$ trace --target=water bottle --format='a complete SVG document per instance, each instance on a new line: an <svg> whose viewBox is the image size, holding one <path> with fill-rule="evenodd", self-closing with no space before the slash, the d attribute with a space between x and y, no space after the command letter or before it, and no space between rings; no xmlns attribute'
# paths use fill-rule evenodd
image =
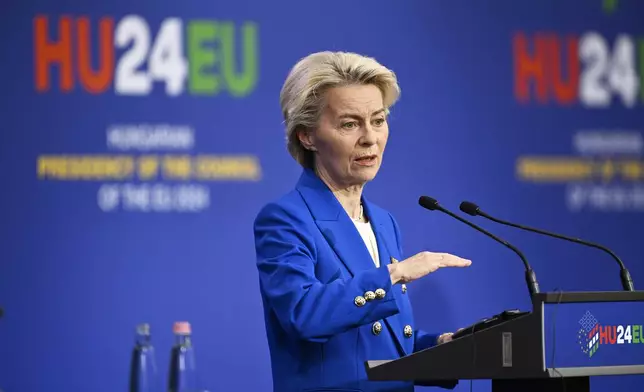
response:
<svg viewBox="0 0 644 392"><path fill-rule="evenodd" d="M129 392L158 392L156 379L157 375L157 371L154 348L151 343L150 326L147 324L142 324L136 327L136 334L135 345L132 352L130 371L130 383Z"/></svg>
<svg viewBox="0 0 644 392"><path fill-rule="evenodd" d="M168 376L168 385L167 392L197 392L198 390L194 350L191 339L191 325L187 322L176 322L173 327L173 332L175 336L175 343L171 351L170 366Z"/></svg>

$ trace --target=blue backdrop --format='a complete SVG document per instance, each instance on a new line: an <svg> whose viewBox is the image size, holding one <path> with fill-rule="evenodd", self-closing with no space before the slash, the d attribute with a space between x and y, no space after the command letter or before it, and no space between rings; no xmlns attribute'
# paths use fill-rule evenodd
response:
<svg viewBox="0 0 644 392"><path fill-rule="evenodd" d="M406 256L425 250L451 252L474 260L469 270L443 270L409 287L419 327L439 332L454 329L507 308L530 309L520 260L502 246L446 216L420 209L417 198L424 193L457 210L459 201L470 198L495 215L604 243L625 260L639 289L644 287L643 188L644 3L635 0L523 1L253 1L40 1L34 0L2 4L3 74L0 216L0 303L6 310L0 322L0 388L7 392L58 391L113 391L126 389L129 355L136 323L150 322L162 372L166 370L174 320L192 322L201 382L212 391L271 391L271 376L255 267L252 222L260 207L292 188L301 171L286 151L278 101L279 89L291 66L301 57L318 50L346 50L372 55L398 74L403 94L391 117L391 135L382 170L365 191L371 199L393 213L402 227ZM535 268L542 290L620 290L617 264L599 251L480 222L522 249ZM635 390L644 378L634 376L592 380L598 391ZM489 382L474 382L475 391L489 390Z"/></svg>

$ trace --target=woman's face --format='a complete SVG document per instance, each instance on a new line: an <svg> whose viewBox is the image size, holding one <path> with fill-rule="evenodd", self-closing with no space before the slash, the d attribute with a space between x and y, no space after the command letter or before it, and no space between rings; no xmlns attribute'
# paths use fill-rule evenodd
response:
<svg viewBox="0 0 644 392"><path fill-rule="evenodd" d="M330 89L326 94L326 104L317 128L311 132L302 134L303 143L312 147L316 152L316 167L321 174L326 176L338 186L348 186L364 184L375 177L380 167L388 136L388 127L383 99L381 91L375 85L355 85Z"/></svg>

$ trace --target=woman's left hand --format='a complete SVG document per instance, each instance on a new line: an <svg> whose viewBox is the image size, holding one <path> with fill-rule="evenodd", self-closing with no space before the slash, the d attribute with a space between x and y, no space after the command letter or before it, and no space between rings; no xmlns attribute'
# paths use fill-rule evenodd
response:
<svg viewBox="0 0 644 392"><path fill-rule="evenodd" d="M446 343L452 340L453 332L450 332L446 333L440 334L437 340L437 343L440 344ZM460 328L456 331L458 332L462 330L464 328Z"/></svg>
<svg viewBox="0 0 644 392"><path fill-rule="evenodd" d="M444 333L439 336L437 340L437 343L440 344L446 343L452 340L452 337L453 333L451 332L447 332L449 333Z"/></svg>

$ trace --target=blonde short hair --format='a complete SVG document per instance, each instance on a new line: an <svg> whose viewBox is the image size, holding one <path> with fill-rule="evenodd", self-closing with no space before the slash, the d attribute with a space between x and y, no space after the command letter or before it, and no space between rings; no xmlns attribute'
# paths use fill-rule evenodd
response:
<svg viewBox="0 0 644 392"><path fill-rule="evenodd" d="M287 149L294 159L304 167L312 168L314 155L301 144L297 134L299 129L314 129L324 108L325 91L330 88L358 84L372 84L379 88L383 95L384 106L387 111L399 99L400 91L395 74L372 58L353 53L325 51L311 54L300 60L291 70L282 88L280 95L280 103L286 128Z"/></svg>

